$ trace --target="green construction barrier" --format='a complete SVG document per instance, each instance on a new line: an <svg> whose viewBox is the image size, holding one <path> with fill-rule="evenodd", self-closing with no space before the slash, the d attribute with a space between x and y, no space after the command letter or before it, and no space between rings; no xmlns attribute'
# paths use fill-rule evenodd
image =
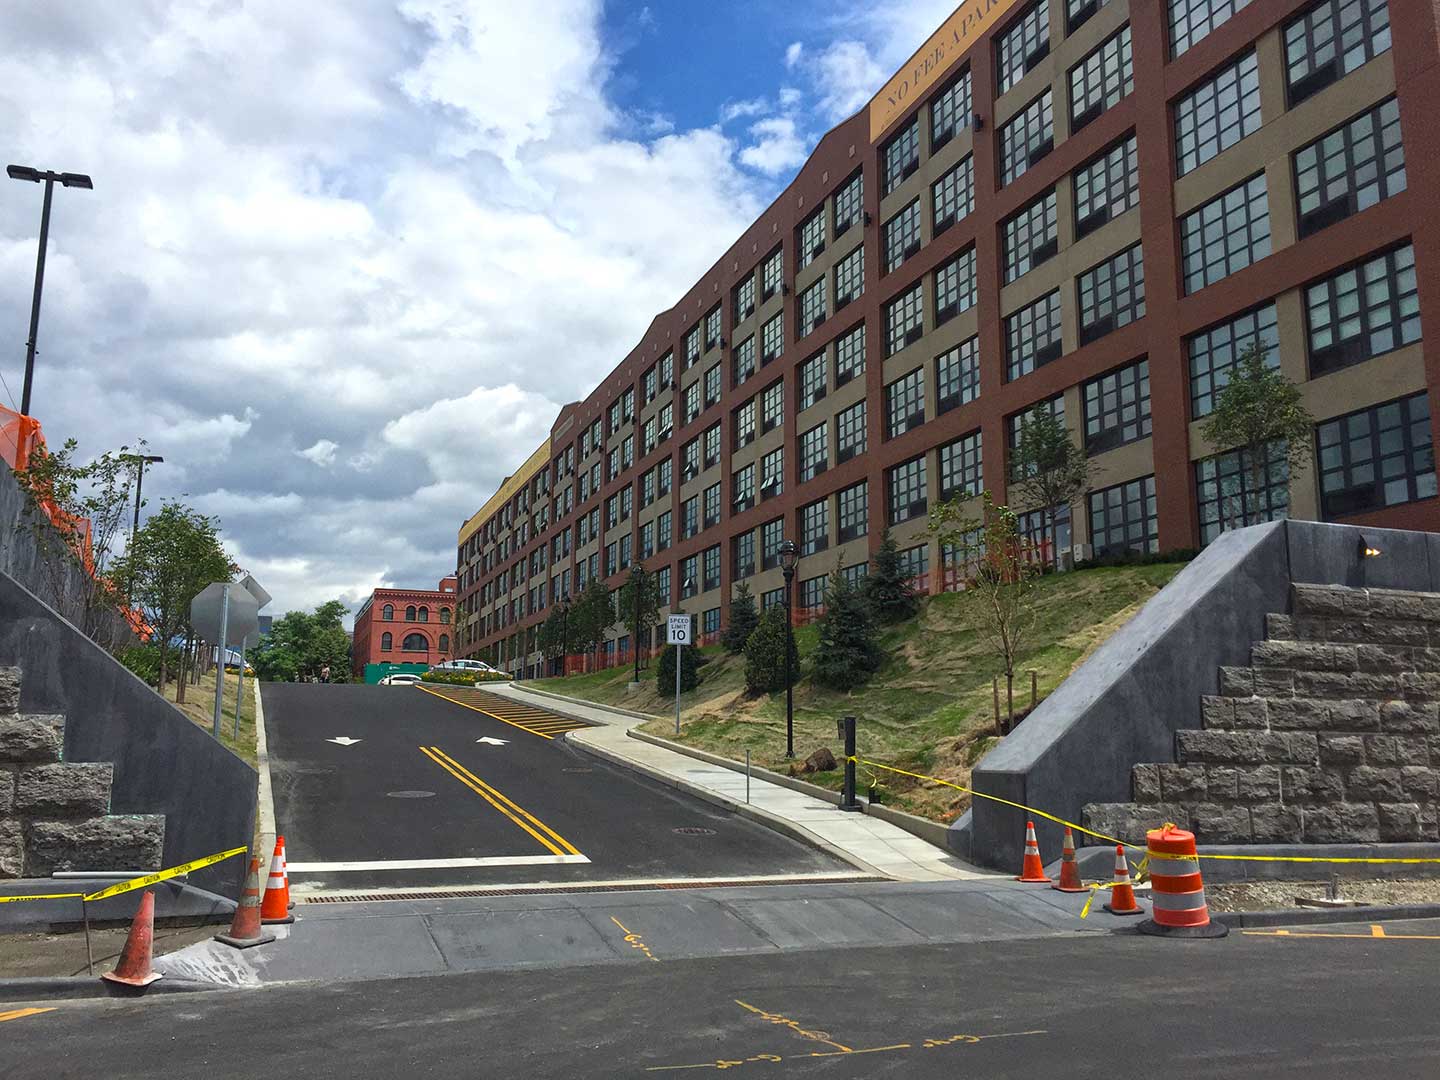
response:
<svg viewBox="0 0 1440 1080"><path fill-rule="evenodd" d="M366 664L364 672L364 682L371 685L378 684L383 677L396 673L411 673L419 675L428 671L430 666L424 663L401 663L383 662Z"/></svg>

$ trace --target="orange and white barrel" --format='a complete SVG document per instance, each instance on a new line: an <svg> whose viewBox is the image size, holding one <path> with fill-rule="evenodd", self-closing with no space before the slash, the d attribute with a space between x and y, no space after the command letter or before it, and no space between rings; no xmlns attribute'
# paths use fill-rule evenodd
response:
<svg viewBox="0 0 1440 1080"><path fill-rule="evenodd" d="M1208 910L1194 836L1192 832L1168 824L1161 829L1147 831L1148 864L1151 881L1152 919L1139 927L1142 931L1161 935L1197 937L1224 936L1229 930L1224 924L1211 922Z"/></svg>

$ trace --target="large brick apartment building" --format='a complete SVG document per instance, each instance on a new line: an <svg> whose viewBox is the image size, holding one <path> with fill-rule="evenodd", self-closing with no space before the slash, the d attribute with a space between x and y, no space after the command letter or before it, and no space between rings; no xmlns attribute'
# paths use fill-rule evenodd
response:
<svg viewBox="0 0 1440 1080"><path fill-rule="evenodd" d="M459 531L461 653L535 670L525 634L597 573L618 585L632 559L659 573L662 592L717 630L733 586L744 579L768 604L781 596L776 552L783 537L801 544L797 606L813 605L836 562L858 576L887 525L923 575L945 558L926 530L928 509L944 499L1005 492L1008 449L1028 409L1057 409L1098 467L1097 486L1069 512L1026 514L1025 526L1060 552L1159 551L1203 545L1225 527L1283 516L1440 529L1431 417L1440 384L1440 353L1426 353L1421 328L1440 317L1440 140L1429 111L1440 98L1436 5L1391 0L967 0L865 109L827 133L791 185L585 399L563 407L548 440ZM1207 445L1199 429L1238 354L1253 341L1297 385L1316 420L1313 464L1293 477L1279 454L1257 475L1241 452Z"/></svg>
<svg viewBox="0 0 1440 1080"><path fill-rule="evenodd" d="M363 677L367 664L400 663L436 664L454 657L454 611L457 600L457 579L450 575L440 581L436 589L426 590L375 588L356 614L352 642L352 674L357 680Z"/></svg>

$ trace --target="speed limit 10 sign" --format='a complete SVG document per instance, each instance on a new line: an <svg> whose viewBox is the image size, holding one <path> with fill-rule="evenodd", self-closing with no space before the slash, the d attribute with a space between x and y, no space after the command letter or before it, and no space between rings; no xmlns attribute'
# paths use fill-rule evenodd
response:
<svg viewBox="0 0 1440 1080"><path fill-rule="evenodd" d="M691 645L691 616L683 615L669 615L667 619L668 633L667 642L672 645Z"/></svg>

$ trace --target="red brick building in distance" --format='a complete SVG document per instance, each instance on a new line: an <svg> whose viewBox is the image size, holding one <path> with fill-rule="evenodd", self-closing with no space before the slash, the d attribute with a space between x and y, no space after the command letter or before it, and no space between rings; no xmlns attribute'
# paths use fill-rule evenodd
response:
<svg viewBox="0 0 1440 1080"><path fill-rule="evenodd" d="M356 615L352 649L352 675L357 679L363 677L366 664L383 662L435 664L452 657L452 623L456 599L457 578L452 575L441 580L437 590L375 589Z"/></svg>

